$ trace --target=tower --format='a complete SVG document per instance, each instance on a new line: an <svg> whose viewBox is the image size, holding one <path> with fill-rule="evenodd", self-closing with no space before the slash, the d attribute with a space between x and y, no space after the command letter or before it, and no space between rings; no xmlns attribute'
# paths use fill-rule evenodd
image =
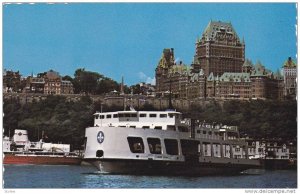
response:
<svg viewBox="0 0 300 194"><path fill-rule="evenodd" d="M120 89L120 95L124 95L124 78L122 75L122 79Z"/></svg>
<svg viewBox="0 0 300 194"><path fill-rule="evenodd" d="M297 66L295 62L293 61L291 57L289 57L287 61L284 62L283 66L283 70L284 88L284 96L289 96L295 98L296 96L297 90L296 92L297 86Z"/></svg>
<svg viewBox="0 0 300 194"><path fill-rule="evenodd" d="M240 40L231 23L227 23L219 21L210 21L208 25L204 31L201 38L197 39L196 44L196 49L193 63L193 67L196 72L203 69L206 76L210 75L211 71L215 75L221 75L225 72L241 72L245 59L245 47L244 40L240 41Z"/></svg>
<svg viewBox="0 0 300 194"><path fill-rule="evenodd" d="M168 72L171 67L175 64L174 55L174 49L172 48L170 49L164 49L161 57L155 71L156 83L156 91L159 92L169 90L165 87L169 88L165 83L168 78Z"/></svg>

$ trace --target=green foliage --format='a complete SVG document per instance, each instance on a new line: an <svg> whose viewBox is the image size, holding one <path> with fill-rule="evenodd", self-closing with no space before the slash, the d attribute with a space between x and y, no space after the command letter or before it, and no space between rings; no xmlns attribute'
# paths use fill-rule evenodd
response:
<svg viewBox="0 0 300 194"><path fill-rule="evenodd" d="M75 77L73 81L74 89L75 89L75 93L82 93L91 94L95 94L96 88L97 90L98 80L101 78L103 78L103 75L101 75L95 72L85 71L84 67L83 69L78 69L76 70L74 75Z"/></svg>
<svg viewBox="0 0 300 194"><path fill-rule="evenodd" d="M4 100L3 110L4 112L3 123L5 131L4 135L12 134L14 129L19 128L28 130L30 141L37 141L42 135L42 130L48 137L47 141L54 142L60 142L72 144L76 149L80 148L83 143L85 128L93 125L93 114L97 111L101 111L101 106L103 112L123 110L124 107L112 106L108 106L99 101L93 102L89 96L82 96L79 101L68 101L64 96L48 96L45 100L24 104L19 104L17 100L12 99ZM194 118L211 123L220 123L228 125L234 125L238 126L242 136L249 136L255 138L279 138L293 140L297 137L297 101L268 101L256 100L254 101L225 101L223 104L217 101L213 101L202 106L196 104L191 106L191 110L184 113L185 116ZM147 104L140 110L155 110L152 104Z"/></svg>
<svg viewBox="0 0 300 194"><path fill-rule="evenodd" d="M64 96L49 96L45 99L38 102L29 103L22 105L18 104L17 101L12 100L4 102L4 134L8 135L10 129L10 134L12 134L14 129L19 128L28 130L29 137L31 141L36 141L42 138L42 131L48 137L47 141L54 142L60 142L72 144L75 148L79 148L83 143L85 128L93 125L93 117L92 115L94 112L92 104L92 100L88 97L84 95L78 102L68 101Z"/></svg>
<svg viewBox="0 0 300 194"><path fill-rule="evenodd" d="M115 81L96 72L87 71L83 68L84 69L77 69L74 74L75 78L71 80L69 76L65 76L64 79L72 81L75 93L96 94L104 94L110 92L114 90L119 91L120 89L120 84L119 84Z"/></svg>
<svg viewBox="0 0 300 194"><path fill-rule="evenodd" d="M240 132L242 136L249 136L255 138L270 138L295 139L297 135L297 123L296 119L297 115L297 101L266 101L262 100L248 101L233 101L225 101L222 107L221 103L212 102L202 107L192 106L192 110L186 115L211 123L214 122L229 125L235 125L239 127Z"/></svg>

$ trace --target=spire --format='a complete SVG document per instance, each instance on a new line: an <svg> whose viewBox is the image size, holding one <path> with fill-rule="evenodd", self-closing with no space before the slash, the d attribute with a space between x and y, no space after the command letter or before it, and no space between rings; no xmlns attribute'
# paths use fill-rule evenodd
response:
<svg viewBox="0 0 300 194"><path fill-rule="evenodd" d="M120 94L123 95L124 95L124 78L122 75L122 79L120 89Z"/></svg>

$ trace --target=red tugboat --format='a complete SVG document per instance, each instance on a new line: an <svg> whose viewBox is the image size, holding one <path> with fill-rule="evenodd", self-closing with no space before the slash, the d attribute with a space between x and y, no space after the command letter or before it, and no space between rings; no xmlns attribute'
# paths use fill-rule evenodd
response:
<svg viewBox="0 0 300 194"><path fill-rule="evenodd" d="M30 142L28 139L27 130L15 129L14 135L11 141L8 137L4 137L3 142L3 153L4 155L3 164L36 164L59 165L80 165L82 158L80 155L70 151L70 144L60 144L46 143L41 140L38 142Z"/></svg>

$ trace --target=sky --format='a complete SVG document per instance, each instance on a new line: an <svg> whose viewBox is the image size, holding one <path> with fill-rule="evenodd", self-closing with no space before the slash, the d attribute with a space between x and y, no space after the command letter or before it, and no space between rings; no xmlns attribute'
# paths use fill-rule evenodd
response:
<svg viewBox="0 0 300 194"><path fill-rule="evenodd" d="M76 69L83 68L88 71L97 72L120 82L123 75L125 84L132 85L141 82L155 82L155 70L164 48L174 48L175 58L188 65L192 63L195 52L195 40L202 35L210 20L216 21L231 22L240 39L244 38L246 46L245 56L255 64L259 59L269 70L275 71L281 67L285 60L289 57L296 59L297 49L297 39L296 34L297 14L296 3L98 3L40 4L3 4L3 69L18 71L24 76L47 71L51 69L59 72L61 76L68 75L73 77Z"/></svg>

